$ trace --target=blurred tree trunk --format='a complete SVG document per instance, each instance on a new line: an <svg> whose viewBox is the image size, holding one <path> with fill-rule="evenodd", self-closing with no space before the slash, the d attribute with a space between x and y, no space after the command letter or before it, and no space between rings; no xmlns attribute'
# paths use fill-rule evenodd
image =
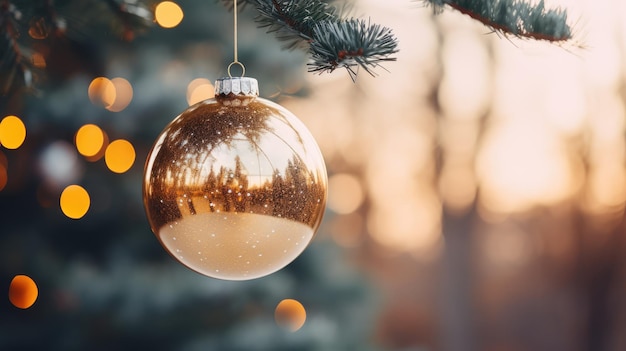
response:
<svg viewBox="0 0 626 351"><path fill-rule="evenodd" d="M477 350L475 325L474 320L473 268L472 260L473 224L476 217L476 206L475 201L465 214L452 213L443 206L442 223L442 230L445 243L442 260L442 280L441 284L442 296L442 349L448 351L472 351Z"/></svg>
<svg viewBox="0 0 626 351"><path fill-rule="evenodd" d="M572 279L578 284L578 288L584 297L587 309L586 314L587 330L586 343L583 350L590 351L614 350L611 341L614 332L618 332L616 325L618 314L616 303L614 296L616 292L616 286L619 282L619 273L624 262L624 235L626 235L626 222L623 216L612 228L600 229L594 229L597 218L590 218L589 215L579 214L578 234L579 246L578 263L572 272Z"/></svg>

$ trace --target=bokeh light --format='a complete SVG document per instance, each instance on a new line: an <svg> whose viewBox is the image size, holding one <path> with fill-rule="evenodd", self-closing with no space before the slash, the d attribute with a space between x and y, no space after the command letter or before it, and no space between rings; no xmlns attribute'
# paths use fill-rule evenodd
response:
<svg viewBox="0 0 626 351"><path fill-rule="evenodd" d="M43 149L38 159L38 168L42 177L48 186L55 188L60 188L72 183L79 179L83 172L83 168L80 162L75 148L69 143L63 140L59 140L52 143Z"/></svg>
<svg viewBox="0 0 626 351"><path fill-rule="evenodd" d="M88 88L88 94L91 101L94 105L102 107L109 108L113 105L116 100L116 90L115 86L112 81L107 78L103 77L97 77L92 80Z"/></svg>
<svg viewBox="0 0 626 351"><path fill-rule="evenodd" d="M348 174L336 174L329 178L328 207L333 211L339 214L347 214L353 212L362 204L364 195L362 187L359 181L355 176Z"/></svg>
<svg viewBox="0 0 626 351"><path fill-rule="evenodd" d="M187 101L190 106L207 99L213 98L215 94L215 89L212 83L208 79L202 78L198 78L191 81L188 86L186 95Z"/></svg>
<svg viewBox="0 0 626 351"><path fill-rule="evenodd" d="M35 302L38 296L38 289L36 284L33 279L25 275L16 275L12 280L10 284L9 291L9 300L14 306L22 309L26 309L32 306Z"/></svg>
<svg viewBox="0 0 626 351"><path fill-rule="evenodd" d="M405 196L399 195L394 199L390 200L394 207L376 204L371 214L366 218L368 231L373 239L382 246L400 252L411 252L425 261L437 258L441 236L441 204L435 193L425 192L420 195Z"/></svg>
<svg viewBox="0 0 626 351"><path fill-rule="evenodd" d="M179 5L173 2L169 1L163 1L156 6L155 13L155 20L161 27L166 28L172 28L177 26L182 20L184 16L183 12Z"/></svg>
<svg viewBox="0 0 626 351"><path fill-rule="evenodd" d="M78 185L70 185L63 190L60 197L60 206L63 213L68 217L74 219L80 219L86 214L90 206L90 198L88 192L82 187Z"/></svg>
<svg viewBox="0 0 626 351"><path fill-rule="evenodd" d="M24 124L19 117L12 115L4 117L0 124L0 142L5 148L10 149L16 149L20 147L23 143L25 139L26 135L26 128Z"/></svg>
<svg viewBox="0 0 626 351"><path fill-rule="evenodd" d="M136 156L134 148L132 144L126 140L118 139L109 144L105 152L105 162L107 166L112 172L119 173L123 173L129 170L133 165Z"/></svg>
<svg viewBox="0 0 626 351"><path fill-rule="evenodd" d="M75 141L76 147L79 153L84 156L89 157L95 156L102 149L104 142L104 135L101 129L97 125L91 124L86 124L81 127L77 132L75 137Z"/></svg>
<svg viewBox="0 0 626 351"><path fill-rule="evenodd" d="M535 205L548 205L556 203L565 199L573 194L577 188L573 170L574 166L567 156L565 151L552 134L528 121L520 121L507 123L494 128L485 135L482 148L477 159L477 173L481 186L481 201L491 212L507 212L524 211Z"/></svg>
<svg viewBox="0 0 626 351"><path fill-rule="evenodd" d="M132 86L129 81L121 77L116 78L110 79L116 91L114 103L106 108L112 112L119 112L125 109L129 105L132 100L133 96L133 90Z"/></svg>
<svg viewBox="0 0 626 351"><path fill-rule="evenodd" d="M306 311L303 305L299 301L292 299L283 299L277 306L275 310L275 320L278 325L291 331L294 332L300 329L304 324L306 320Z"/></svg>

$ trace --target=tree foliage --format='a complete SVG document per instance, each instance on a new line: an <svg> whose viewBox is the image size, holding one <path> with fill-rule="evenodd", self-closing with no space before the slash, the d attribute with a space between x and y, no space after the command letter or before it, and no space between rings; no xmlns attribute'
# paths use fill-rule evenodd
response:
<svg viewBox="0 0 626 351"><path fill-rule="evenodd" d="M37 54L65 41L80 43L94 40L89 34L101 32L113 33L122 40L131 41L153 24L153 10L157 0L0 0L0 95L7 95L13 92L32 89L43 67L38 64ZM345 68L354 81L360 68L372 75L385 62L397 60L394 55L398 50L398 42L392 30L364 19L349 18L338 9L321 0L237 0L243 6L256 8L258 25L286 42L285 49L301 48L310 54L309 71L316 73L331 72L339 68ZM546 9L543 1L533 4L518 0L422 0L439 11L446 6L466 14L498 32L539 40L562 41L571 39L571 29L567 23L566 12L560 9ZM234 1L222 0L223 4L232 9Z"/></svg>

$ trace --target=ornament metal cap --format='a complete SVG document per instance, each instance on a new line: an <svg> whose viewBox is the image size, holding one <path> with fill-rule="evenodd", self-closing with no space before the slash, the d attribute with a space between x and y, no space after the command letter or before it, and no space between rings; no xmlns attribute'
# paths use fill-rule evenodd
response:
<svg viewBox="0 0 626 351"><path fill-rule="evenodd" d="M237 105L242 104L244 105L255 99L259 94L258 82L255 78L247 77L224 77L216 80L215 85L215 97L228 105Z"/></svg>

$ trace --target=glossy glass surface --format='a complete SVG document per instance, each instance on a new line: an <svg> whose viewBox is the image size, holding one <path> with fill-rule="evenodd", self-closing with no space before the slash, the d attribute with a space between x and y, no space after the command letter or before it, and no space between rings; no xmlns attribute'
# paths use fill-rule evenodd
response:
<svg viewBox="0 0 626 351"><path fill-rule="evenodd" d="M262 98L242 99L222 97L218 100L210 99L193 106L174 119L159 136L147 159L144 178L144 203L151 228L166 250L181 263L198 272L213 277L232 280L253 279L275 272L293 261L309 244L322 219L327 195L327 176L322 156L317 145L307 129L295 116L281 106Z"/></svg>

